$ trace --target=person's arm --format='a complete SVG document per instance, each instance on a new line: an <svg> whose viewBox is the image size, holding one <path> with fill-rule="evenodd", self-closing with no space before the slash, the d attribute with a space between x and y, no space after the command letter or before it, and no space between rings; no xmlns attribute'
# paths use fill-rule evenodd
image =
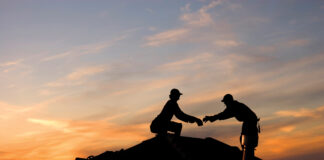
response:
<svg viewBox="0 0 324 160"><path fill-rule="evenodd" d="M213 116L204 116L206 117L202 120L205 122L210 121L210 122L214 122L216 120L222 120L234 117L233 113L227 108L222 112Z"/></svg>
<svg viewBox="0 0 324 160"><path fill-rule="evenodd" d="M175 115L177 118L185 122L193 123L196 122L198 126L201 126L203 124L201 120L193 116L191 116L187 114L186 114L181 110L177 104L176 103Z"/></svg>

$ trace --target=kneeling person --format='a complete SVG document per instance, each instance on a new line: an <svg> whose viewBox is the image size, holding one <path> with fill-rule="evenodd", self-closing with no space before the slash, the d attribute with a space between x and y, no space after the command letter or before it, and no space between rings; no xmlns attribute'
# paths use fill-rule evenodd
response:
<svg viewBox="0 0 324 160"><path fill-rule="evenodd" d="M171 121L171 120L174 114L178 119L179 119L185 122L193 123L196 122L198 126L199 126L203 125L202 121L198 118L186 114L180 109L178 104L177 103L177 102L182 94L178 89L172 89L169 95L170 99L165 105L161 112L152 122L150 128L152 133L156 133L159 135L166 135L168 131L174 132L176 136L180 136L182 128L182 124L180 123L175 122Z"/></svg>

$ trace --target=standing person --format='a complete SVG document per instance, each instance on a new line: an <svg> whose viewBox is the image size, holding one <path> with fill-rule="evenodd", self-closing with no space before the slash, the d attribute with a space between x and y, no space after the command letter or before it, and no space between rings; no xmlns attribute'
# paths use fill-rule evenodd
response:
<svg viewBox="0 0 324 160"><path fill-rule="evenodd" d="M185 114L179 107L178 103L177 102L182 94L178 89L172 89L169 96L170 100L166 103L160 114L153 120L150 126L151 131L152 133L156 133L159 135L166 135L168 130L169 131L174 132L176 136L180 136L182 128L182 124L180 123L175 122L171 121L171 120L174 114L178 119L179 119L185 122L193 123L196 122L198 126L199 126L203 125L202 121L196 117Z"/></svg>
<svg viewBox="0 0 324 160"><path fill-rule="evenodd" d="M223 99L222 101L226 105L226 109L222 112L213 116L205 116L203 120L204 122L211 121L209 122L213 122L216 120L223 120L235 117L238 121L243 122L241 136L240 135L241 144L243 148L243 160L250 160L254 159L254 151L258 144L258 134L260 130L257 124L259 120L254 112L244 104L237 101L232 98L234 97L230 94L226 94Z"/></svg>

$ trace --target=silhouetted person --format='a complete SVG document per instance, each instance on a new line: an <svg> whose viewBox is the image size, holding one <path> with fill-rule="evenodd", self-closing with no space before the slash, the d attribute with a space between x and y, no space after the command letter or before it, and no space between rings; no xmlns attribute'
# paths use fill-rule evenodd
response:
<svg viewBox="0 0 324 160"><path fill-rule="evenodd" d="M178 89L172 89L169 95L170 99L165 105L161 112L152 122L150 128L152 133L156 133L159 135L166 135L168 131L174 132L176 136L180 136L182 128L182 124L180 123L175 122L171 121L171 120L174 114L178 119L179 119L185 122L193 123L196 122L198 126L199 126L203 125L202 121L196 117L185 114L179 107L177 103L177 102L182 94Z"/></svg>
<svg viewBox="0 0 324 160"><path fill-rule="evenodd" d="M243 160L250 160L254 159L254 150L256 146L257 148L258 142L258 138L259 128L257 124L259 120L254 112L244 104L234 100L232 95L230 94L226 94L223 99L222 101L226 105L226 109L222 112L213 116L206 116L203 120L204 122L211 121L209 122L213 122L216 120L223 120L235 117L238 121L243 122L241 136L240 138L242 147L243 147Z"/></svg>

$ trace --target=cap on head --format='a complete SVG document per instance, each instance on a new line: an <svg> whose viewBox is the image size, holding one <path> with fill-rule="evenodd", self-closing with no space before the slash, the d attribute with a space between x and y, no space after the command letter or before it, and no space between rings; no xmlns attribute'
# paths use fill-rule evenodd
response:
<svg viewBox="0 0 324 160"><path fill-rule="evenodd" d="M223 98L222 102L228 102L233 101L233 96L230 94L226 94Z"/></svg>
<svg viewBox="0 0 324 160"><path fill-rule="evenodd" d="M175 88L170 91L170 95L182 95L182 93L179 93L181 92L177 89Z"/></svg>

